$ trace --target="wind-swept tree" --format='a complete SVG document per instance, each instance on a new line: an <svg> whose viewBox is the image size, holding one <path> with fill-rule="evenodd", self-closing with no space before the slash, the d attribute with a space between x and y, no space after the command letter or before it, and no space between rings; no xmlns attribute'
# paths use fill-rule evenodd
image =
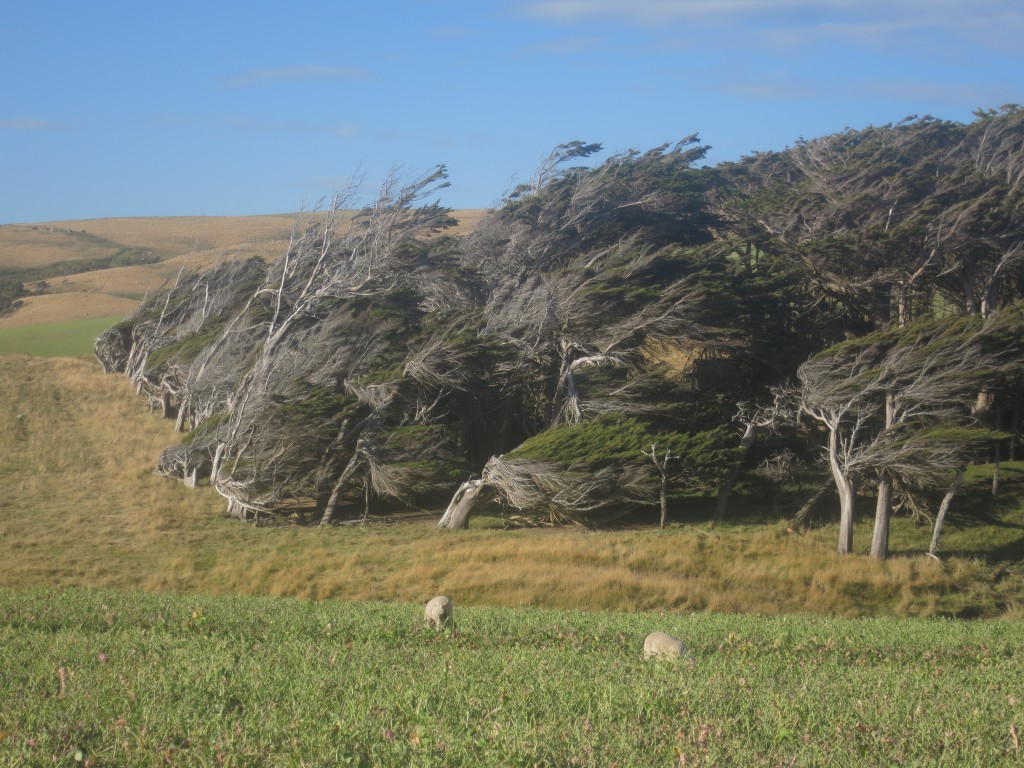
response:
<svg viewBox="0 0 1024 768"><path fill-rule="evenodd" d="M808 360L798 371L799 384L789 393L801 411L827 430L826 458L840 498L839 553L853 552L853 517L857 483L885 478L906 487L938 484L960 467L970 447L989 434L975 424L971 413L980 385L994 376L1017 351L1019 345L1007 342L1013 335L987 325L978 316L940 321L923 321L901 329L873 333L832 347ZM871 550L874 557L886 557L891 507L888 503L878 503Z"/></svg>
<svg viewBox="0 0 1024 768"><path fill-rule="evenodd" d="M707 151L692 138L643 153L629 152L614 156L595 168L560 168L556 162L537 175L544 182L522 189L481 223L462 250L468 265L478 269L485 289L483 334L506 352L498 364L506 383L500 395L520 429L498 431L514 439L495 446L495 457L486 464L480 478L464 483L440 524L444 527L462 527L474 504L496 493L519 507L510 485L514 480L537 491L556 488L552 465L510 464L519 444L552 429L584 424L604 414L641 416L653 408L644 388L657 379L658 345L687 349L695 357L719 346L725 337L702 321L706 311L698 281L706 258L701 248L711 241L711 217L704 202L706 175L691 166ZM555 494L562 517L593 510L590 500L609 478L608 471L594 476L598 485L586 492L572 481ZM597 145L567 144L555 159L568 161ZM650 445L634 445L630 450L635 458Z"/></svg>

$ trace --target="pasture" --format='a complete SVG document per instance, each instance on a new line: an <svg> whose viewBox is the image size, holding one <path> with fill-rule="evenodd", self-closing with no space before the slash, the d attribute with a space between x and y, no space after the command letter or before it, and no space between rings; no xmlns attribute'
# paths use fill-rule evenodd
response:
<svg viewBox="0 0 1024 768"><path fill-rule="evenodd" d="M456 607L457 631L440 635L424 626L421 604L160 595L86 590L0 591L0 761L5 765L167 766L171 765L360 766L768 766L935 765L992 767L1020 765L1024 710L1024 657L1018 623L748 616L704 613L667 614ZM643 635L657 627L686 640L690 657L680 661L642 661Z"/></svg>
<svg viewBox="0 0 1024 768"><path fill-rule="evenodd" d="M740 492L726 525L710 528L711 499L679 499L665 531L642 525L620 530L502 530L500 518L475 517L468 532L436 531L440 509L412 510L398 521L317 529L296 518L254 525L224 518L222 498L208 486L193 490L151 473L159 450L174 440L171 423L149 413L123 377L105 376L90 355L92 340L143 293L189 265L211 263L240 242L267 256L287 242L291 217L259 217L266 222L222 222L188 247L171 221L149 232L141 219L82 223L92 235L136 248L166 249L164 261L69 276L0 322L0 668L0 765L137 766L197 765L826 766L1020 766L1024 718L1024 463L1000 465L1000 496L990 494L993 466L973 467L944 532L941 562L925 557L931 530L902 515L892 524L892 556L883 562L834 554L836 527L828 507L804 535L787 532L784 515L770 515L767 501ZM683 638L691 656L679 662L643 662L643 637L655 629ZM454 598L458 631L439 635L423 626L422 605L437 593ZM854 535L860 551L868 547L871 509L865 503ZM96 305L66 317L80 294ZM127 303L102 311L108 298Z"/></svg>
<svg viewBox="0 0 1024 768"><path fill-rule="evenodd" d="M124 378L104 375L91 359L0 356L0 432L12 437L0 446L0 538L5 552L0 587L79 586L215 594L251 594L321 599L418 601L424 592L447 593L459 604L601 610L649 610L911 616L1022 616L1024 581L1019 565L1024 538L1023 466L1003 464L1001 498L993 500L987 490L991 468L977 468L945 533L941 563L925 556L931 530L899 516L892 531L893 556L884 562L834 554L835 525L829 514L804 535L787 533L784 519L767 517L754 499L740 497L736 517L717 529L708 528L709 499L688 499L672 510L669 528L639 527L617 531L575 529L502 531L499 518L473 518L470 531L452 534L432 527L441 509L411 512L416 522L315 528L290 519L259 527L223 518L224 500L207 485L194 490L151 473L160 450L174 439L171 423L148 412ZM863 514L855 536L866 548L871 518Z"/></svg>
<svg viewBox="0 0 1024 768"><path fill-rule="evenodd" d="M94 341L101 333L119 320L120 316L102 317L81 319L17 326L8 328L0 324L0 355L31 355L39 357L80 357L91 354Z"/></svg>

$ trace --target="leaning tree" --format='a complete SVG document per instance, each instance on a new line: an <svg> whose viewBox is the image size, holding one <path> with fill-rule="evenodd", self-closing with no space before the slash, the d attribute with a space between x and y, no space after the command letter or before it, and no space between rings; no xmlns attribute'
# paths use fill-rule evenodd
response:
<svg viewBox="0 0 1024 768"><path fill-rule="evenodd" d="M780 395L793 401L801 412L822 426L827 433L826 459L840 499L839 553L853 552L854 507L857 485L869 479L881 486L883 479L906 488L937 485L961 468L971 448L991 434L978 425L973 412L980 387L993 380L1020 355L1020 316L1009 311L1000 322L986 321L977 316L930 320L871 334L841 343L809 359L798 371L798 384ZM891 504L879 497L870 553L882 559L887 555Z"/></svg>
<svg viewBox="0 0 1024 768"><path fill-rule="evenodd" d="M513 428L498 427L492 453L479 474L461 486L438 525L461 528L480 501L495 497L519 511L546 509L550 519L574 519L637 496L637 488L650 481L643 453L651 448L650 429L630 444L628 462L615 455L605 434L603 455L591 455L587 436L598 419L607 430L616 431L606 419L636 419L667 424L664 402L678 407L688 396L666 396L677 385L661 366L668 349L692 360L724 351L727 336L707 322L709 301L701 282L712 256L713 222L705 201L707 174L693 166L707 150L691 137L677 144L616 155L594 168L570 167L568 162L597 150L597 146L577 142L559 147L532 184L516 190L506 203L487 217L463 245L463 259L480 274L484 292L482 336L505 352L496 362L503 389L481 396L502 401ZM576 458L557 450L545 437L554 431L566 440L579 442Z"/></svg>

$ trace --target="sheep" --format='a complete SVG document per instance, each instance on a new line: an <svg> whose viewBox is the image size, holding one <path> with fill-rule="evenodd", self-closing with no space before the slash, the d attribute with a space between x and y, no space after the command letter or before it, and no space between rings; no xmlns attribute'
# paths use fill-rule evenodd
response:
<svg viewBox="0 0 1024 768"><path fill-rule="evenodd" d="M424 618L427 625L434 628L439 631L454 624L453 613L453 602L446 596L437 596L430 600L426 605L424 614Z"/></svg>
<svg viewBox="0 0 1024 768"><path fill-rule="evenodd" d="M677 638L662 632L652 632L644 640L644 659L659 658L664 659L682 657L686 650L684 644Z"/></svg>

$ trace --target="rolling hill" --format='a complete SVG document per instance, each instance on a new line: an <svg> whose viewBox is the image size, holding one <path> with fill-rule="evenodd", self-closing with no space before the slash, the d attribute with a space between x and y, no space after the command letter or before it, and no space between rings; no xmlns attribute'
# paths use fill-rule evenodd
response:
<svg viewBox="0 0 1024 768"><path fill-rule="evenodd" d="M223 260L256 256L271 260L286 249L298 214L280 214L255 216L116 218L0 225L0 277L23 282L29 294L19 299L20 305L15 311L0 315L0 330L92 319L124 316L130 313L147 294L175 278L179 271L204 270ZM459 233L470 231L484 211L468 210L453 212L459 224L453 231Z"/></svg>

